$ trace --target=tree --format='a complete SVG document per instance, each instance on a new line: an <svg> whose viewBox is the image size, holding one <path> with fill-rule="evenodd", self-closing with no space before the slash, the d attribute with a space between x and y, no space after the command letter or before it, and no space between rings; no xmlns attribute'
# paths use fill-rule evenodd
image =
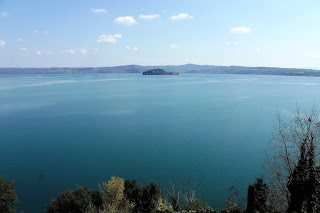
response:
<svg viewBox="0 0 320 213"><path fill-rule="evenodd" d="M172 204L174 212L175 211L179 211L181 207L186 205L187 204L199 199L199 186L196 185L194 186L190 184L188 179L187 179L183 182L177 182L170 180L169 183L169 189L167 189L167 194L168 194Z"/></svg>
<svg viewBox="0 0 320 213"><path fill-rule="evenodd" d="M225 208L221 210L221 213L244 213L246 212L245 208L243 208L240 204L239 193L238 189L234 186L231 186L229 189L229 190L231 193L228 197L225 204Z"/></svg>
<svg viewBox="0 0 320 213"><path fill-rule="evenodd" d="M194 200L194 201L187 203L183 208L183 210L190 211L196 211L207 210L211 208L209 204L207 202L200 200Z"/></svg>
<svg viewBox="0 0 320 213"><path fill-rule="evenodd" d="M267 156L267 161L269 168L268 172L270 175L269 179L270 193L270 204L276 209L289 212L299 212L303 211L312 212L311 209L319 209L318 205L319 191L319 170L318 163L320 132L320 126L318 116L318 111L314 105L308 113L303 112L297 107L295 112L288 118L284 118L278 112L277 117L277 121L270 144L273 152Z"/></svg>
<svg viewBox="0 0 320 213"><path fill-rule="evenodd" d="M125 188L124 193L126 198L130 202L134 204L133 212L138 213L149 213L156 212L156 211L159 206L159 204L162 200L162 198L161 187L155 183L151 183L145 186L144 187L138 184L137 184L136 180L131 181L126 179L125 184Z"/></svg>
<svg viewBox="0 0 320 213"><path fill-rule="evenodd" d="M0 176L0 212L3 213L12 213L16 212L15 209L12 208L13 206L19 203L18 196L17 198L16 192L14 189L14 182L11 180L6 182L4 177Z"/></svg>
<svg viewBox="0 0 320 213"><path fill-rule="evenodd" d="M266 183L264 183L262 178L257 178L256 182L252 185L249 185L248 189L248 193L247 198L248 196L247 203L247 213L253 213L257 212L262 213L266 213L268 212L267 203L268 191L268 187Z"/></svg>
<svg viewBox="0 0 320 213"><path fill-rule="evenodd" d="M47 213L91 213L98 212L101 208L102 210L102 199L100 195L99 191L92 191L90 190L86 187L80 187L80 188L73 190L63 191L65 192L60 193L56 200L52 200L47 208Z"/></svg>
<svg viewBox="0 0 320 213"><path fill-rule="evenodd" d="M127 211L134 207L125 199L124 194L124 189L125 189L124 185L124 181L122 178L118 177L112 177L110 178L112 179L107 182L103 182L99 185L100 191L102 194L104 212L105 211L109 213L124 211Z"/></svg>

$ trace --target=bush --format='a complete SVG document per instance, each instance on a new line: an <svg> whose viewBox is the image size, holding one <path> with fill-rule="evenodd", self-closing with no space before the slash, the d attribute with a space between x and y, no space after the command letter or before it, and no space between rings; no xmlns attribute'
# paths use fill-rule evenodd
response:
<svg viewBox="0 0 320 213"><path fill-rule="evenodd" d="M206 202L201 200L195 200L194 201L187 203L183 208L183 210L191 211L189 210L196 211L205 210L210 209L210 205Z"/></svg>
<svg viewBox="0 0 320 213"><path fill-rule="evenodd" d="M225 208L221 210L221 213L245 213L246 211L247 210L240 205L239 193L238 189L234 186L231 186L229 190L231 193L228 197L226 201Z"/></svg>
<svg viewBox="0 0 320 213"><path fill-rule="evenodd" d="M14 183L12 180L6 182L4 177L0 176L0 212L3 213L12 213L16 212L15 209L10 208L19 203L19 202L18 198L14 189Z"/></svg>
<svg viewBox="0 0 320 213"><path fill-rule="evenodd" d="M264 183L262 178L257 178L255 183L253 185L249 185L248 190L247 209L247 213L256 213L254 212L264 213L268 212L267 203L268 191L268 187L266 183Z"/></svg>
<svg viewBox="0 0 320 213"><path fill-rule="evenodd" d="M47 213L89 213L98 212L100 208L101 210L102 208L102 199L100 196L99 191L92 191L90 190L86 187L81 187L77 189L65 191L59 194L58 198L56 200L52 200L47 208Z"/></svg>
<svg viewBox="0 0 320 213"><path fill-rule="evenodd" d="M165 201L161 198L160 199L158 202L158 204L156 208L157 212L173 212L173 207L170 205L171 204Z"/></svg>
<svg viewBox="0 0 320 213"><path fill-rule="evenodd" d="M111 180L108 181L108 183L106 182L99 184L100 191L102 194L104 212L112 213L115 212L127 212L134 207L133 206L133 205L125 199L124 194L124 181L122 178L116 177L111 177Z"/></svg>
<svg viewBox="0 0 320 213"><path fill-rule="evenodd" d="M129 202L134 204L133 212L136 213L149 213L156 212L160 199L162 198L161 193L161 187L155 183L153 183L149 184L144 187L138 184L137 184L136 180L131 181L126 179L125 184L125 188L124 193L126 198Z"/></svg>

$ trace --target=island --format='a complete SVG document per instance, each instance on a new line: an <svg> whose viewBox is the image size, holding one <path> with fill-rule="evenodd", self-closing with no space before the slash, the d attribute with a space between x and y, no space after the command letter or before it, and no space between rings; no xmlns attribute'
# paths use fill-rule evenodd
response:
<svg viewBox="0 0 320 213"><path fill-rule="evenodd" d="M174 73L176 72L167 72L162 69L153 69L151 70L150 70L143 72L143 75L179 75L179 74L178 72Z"/></svg>

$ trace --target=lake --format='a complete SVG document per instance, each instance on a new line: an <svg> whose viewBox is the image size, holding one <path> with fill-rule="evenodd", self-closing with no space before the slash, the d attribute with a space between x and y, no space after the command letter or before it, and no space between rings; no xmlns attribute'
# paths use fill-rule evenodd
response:
<svg viewBox="0 0 320 213"><path fill-rule="evenodd" d="M222 208L229 193L228 188L234 184L240 191L241 195L245 198L248 185L264 173L265 152L275 123L275 114L277 110L287 115L294 110L297 104L303 108L309 108L315 103L319 105L320 78L304 77L232 75L182 74L178 76L144 76L140 74L87 74L83 75L0 75L0 175L14 180L21 207L27 213L44 212L46 205L62 191L80 186L87 186L92 189L98 189L98 183L113 176L138 180L142 185L154 181L166 188L170 179L181 182L189 180L190 184L199 186L201 198L216 208Z"/></svg>

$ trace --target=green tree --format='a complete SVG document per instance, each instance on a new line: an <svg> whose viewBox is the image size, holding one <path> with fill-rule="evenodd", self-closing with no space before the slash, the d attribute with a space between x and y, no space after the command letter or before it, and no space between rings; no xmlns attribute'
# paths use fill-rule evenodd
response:
<svg viewBox="0 0 320 213"><path fill-rule="evenodd" d="M227 199L225 204L225 208L221 210L221 213L245 213L246 211L240 204L239 192L237 188L235 186L231 186L229 190L230 192L230 194Z"/></svg>
<svg viewBox="0 0 320 213"><path fill-rule="evenodd" d="M187 204L199 199L199 185L191 185L188 179L187 179L183 182L179 182L170 180L169 183L169 188L167 189L167 193L169 196L169 200L170 198L172 206L174 210L175 211L179 211L181 206L185 206Z"/></svg>
<svg viewBox="0 0 320 213"><path fill-rule="evenodd" d="M290 200L289 198L288 208L287 212L319 212L320 208L319 198L320 192L320 185L319 181L320 177L319 172L319 168L316 167L315 162L315 152L313 142L313 138L312 134L310 139L306 138L304 143L302 143L300 150L300 158L297 165L289 179L288 184L288 190L290 194ZM310 146L308 152L306 146L308 145L306 140L309 140Z"/></svg>
<svg viewBox="0 0 320 213"><path fill-rule="evenodd" d="M267 156L267 160L269 167L268 175L270 174L269 180L270 192L269 201L273 209L277 209L281 211L294 212L308 212L319 211L319 203L318 199L320 194L319 185L319 165L318 163L320 135L320 128L318 112L314 105L309 112L303 112L297 107L296 111L291 116L286 118L277 113L277 123L274 129L273 136L271 142L272 153Z"/></svg>
<svg viewBox="0 0 320 213"><path fill-rule="evenodd" d="M137 184L136 180L131 181L126 179L125 184L125 188L124 193L126 198L129 202L134 204L133 212L138 213L149 213L156 212L159 204L160 203L162 198L161 187L155 183L151 183L145 186L144 187L138 184Z"/></svg>
<svg viewBox="0 0 320 213"><path fill-rule="evenodd" d="M102 207L103 202L101 197L99 191L94 191L90 190L86 187L79 187L78 189L72 190L68 190L60 193L57 199L51 201L48 207L47 208L47 213L95 213L99 211Z"/></svg>
<svg viewBox="0 0 320 213"><path fill-rule="evenodd" d="M112 177L110 178L112 179L107 182L103 182L99 185L100 191L102 194L104 211L109 213L122 212L126 212L133 208L133 205L131 204L125 199L124 194L124 189L125 189L124 185L124 181L122 178L118 177Z"/></svg>
<svg viewBox="0 0 320 213"><path fill-rule="evenodd" d="M183 210L190 211L196 211L207 210L211 208L209 204L207 202L200 200L194 200L194 201L187 203L183 208Z"/></svg>
<svg viewBox="0 0 320 213"><path fill-rule="evenodd" d="M247 213L253 213L257 212L262 213L267 213L268 211L267 204L267 200L269 191L268 187L266 183L264 183L262 178L257 178L256 182L252 185L249 185L248 189L248 193L247 198L248 196L247 203Z"/></svg>
<svg viewBox="0 0 320 213"><path fill-rule="evenodd" d="M14 189L14 182L11 180L6 182L4 177L0 176L0 212L3 213L13 213L17 211L11 207L13 207L17 204L19 203L18 196L17 198L16 192Z"/></svg>

